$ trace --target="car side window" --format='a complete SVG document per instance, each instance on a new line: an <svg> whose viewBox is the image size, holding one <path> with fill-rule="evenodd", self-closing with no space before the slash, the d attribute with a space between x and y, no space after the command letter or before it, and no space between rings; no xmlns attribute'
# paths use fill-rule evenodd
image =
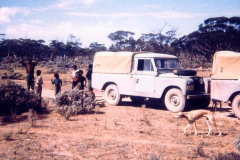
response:
<svg viewBox="0 0 240 160"><path fill-rule="evenodd" d="M150 59L139 59L138 61L138 65L137 70L140 71L153 71L153 66Z"/></svg>

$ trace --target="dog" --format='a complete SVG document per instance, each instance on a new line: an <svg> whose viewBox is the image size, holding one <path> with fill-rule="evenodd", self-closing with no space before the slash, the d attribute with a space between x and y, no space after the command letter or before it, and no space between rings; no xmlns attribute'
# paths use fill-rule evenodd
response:
<svg viewBox="0 0 240 160"><path fill-rule="evenodd" d="M212 107L213 111L216 111L217 109L218 103L220 106L220 112L222 109L222 105L221 101L214 99L212 99L212 103L213 103Z"/></svg>
<svg viewBox="0 0 240 160"><path fill-rule="evenodd" d="M186 134L187 128L191 126L193 124L194 124L195 132L194 136L195 135L199 134L198 133L196 125L196 120L197 120L203 117L206 117L207 121L207 126L208 124L209 131L207 135L208 137L212 131L211 124L215 126L218 130L219 132L219 136L221 136L222 135L220 130L218 126L216 124L214 116L214 113L208 110L194 110L192 111L191 111L187 113L179 112L175 118L183 118L187 119L189 123L184 129L184 134Z"/></svg>

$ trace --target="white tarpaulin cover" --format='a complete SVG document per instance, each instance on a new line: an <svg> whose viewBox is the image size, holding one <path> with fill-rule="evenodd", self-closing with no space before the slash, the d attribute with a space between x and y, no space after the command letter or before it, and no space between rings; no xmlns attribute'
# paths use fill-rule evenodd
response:
<svg viewBox="0 0 240 160"><path fill-rule="evenodd" d="M240 76L240 53L229 51L218 51L220 52L216 52L213 58L213 63L212 74L211 78L216 79L238 79Z"/></svg>
<svg viewBox="0 0 240 160"><path fill-rule="evenodd" d="M138 53L130 52L97 52L95 55L93 65L93 73L129 73L131 72L132 60L134 55Z"/></svg>

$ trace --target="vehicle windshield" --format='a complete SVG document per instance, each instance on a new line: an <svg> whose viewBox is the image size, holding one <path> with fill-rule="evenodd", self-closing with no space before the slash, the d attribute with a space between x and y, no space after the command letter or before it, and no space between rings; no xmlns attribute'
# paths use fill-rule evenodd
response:
<svg viewBox="0 0 240 160"><path fill-rule="evenodd" d="M177 59L154 59L156 68L161 72L161 70L169 70L170 72L174 69L181 69L181 68Z"/></svg>

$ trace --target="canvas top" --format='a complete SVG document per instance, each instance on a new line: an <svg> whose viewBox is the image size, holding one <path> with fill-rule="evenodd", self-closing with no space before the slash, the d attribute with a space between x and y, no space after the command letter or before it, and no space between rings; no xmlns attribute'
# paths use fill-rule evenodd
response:
<svg viewBox="0 0 240 160"><path fill-rule="evenodd" d="M171 55L154 53L150 52L110 52L106 51L104 52L97 52L95 55L93 65L93 73L113 73L117 74L124 73L130 73L133 61L133 58L136 54L136 57L141 58L152 58L150 57L159 58L178 58L175 56Z"/></svg>
<svg viewBox="0 0 240 160"><path fill-rule="evenodd" d="M238 79L240 76L240 53L235 52L231 51L218 51L220 52L216 52L213 58L213 63L212 74L211 78L214 79Z"/></svg>

